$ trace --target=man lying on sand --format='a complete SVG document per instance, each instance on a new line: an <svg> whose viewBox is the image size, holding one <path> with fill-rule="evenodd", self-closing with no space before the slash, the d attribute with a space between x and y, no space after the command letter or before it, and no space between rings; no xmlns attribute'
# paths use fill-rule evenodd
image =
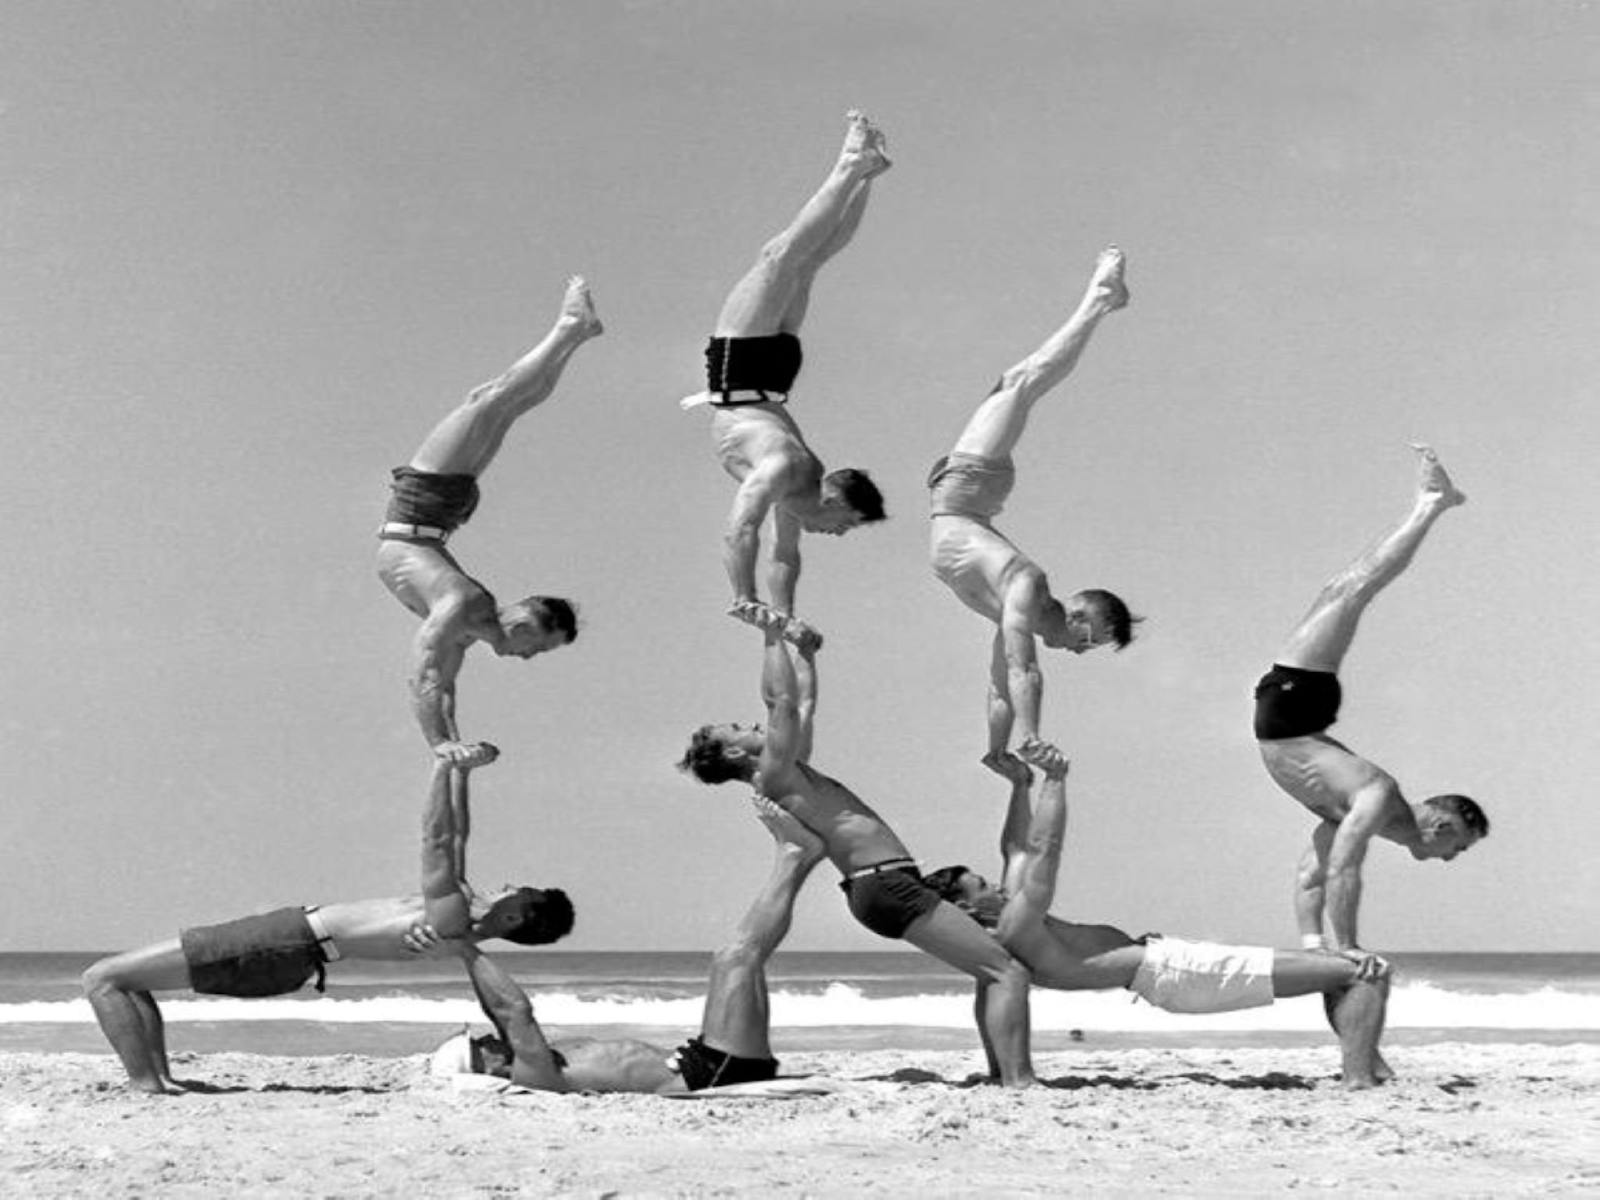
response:
<svg viewBox="0 0 1600 1200"><path fill-rule="evenodd" d="M1374 836L1403 845L1416 860L1451 860L1489 834L1488 818L1471 798L1455 794L1437 795L1415 805L1408 804L1393 777L1325 733L1337 717L1342 695L1337 674L1367 605L1407 568L1434 523L1444 512L1465 502L1431 448L1415 445L1420 456L1414 506L1399 525L1327 583L1255 689L1254 731L1265 768L1281 788L1320 820L1298 871L1295 904L1303 945L1322 945L1324 921L1334 950L1357 949L1361 867Z"/></svg>
<svg viewBox="0 0 1600 1200"><path fill-rule="evenodd" d="M314 977L319 991L324 989L325 965L340 960L410 960L416 956L404 939L413 926L423 922L468 945L497 937L525 945L547 944L567 935L573 924L573 908L563 890L510 887L487 896L474 893L464 878L469 768L453 768L442 758L435 763L424 821L421 895L282 909L221 924L184 929L179 938L100 959L84 973L83 984L98 1021L136 1089L154 1093L187 1090L171 1075L163 1022L153 992L190 989L199 994L255 998L293 993ZM494 748L484 744L483 758L493 762Z"/></svg>
<svg viewBox="0 0 1600 1200"><path fill-rule="evenodd" d="M1100 320L1128 303L1123 254L1113 246L1101 254L1082 301L1064 325L1031 354L1004 372L969 420L951 452L934 463L928 480L931 504L931 564L935 575L968 607L994 624L988 696L988 754L1006 751L1015 725L1018 751L1026 760L1042 765L1052 746L1040 737L1041 679L1035 642L1081 654L1107 644L1129 645L1135 620L1122 599L1103 589L1082 590L1057 600L1043 570L992 525L1016 482L1012 453L1024 433L1033 406L1071 372Z"/></svg>
<svg viewBox="0 0 1600 1200"><path fill-rule="evenodd" d="M504 606L463 569L445 545L453 532L471 516L479 500L478 480L496 456L513 423L551 395L571 355L581 345L604 332L584 279L569 279L558 318L544 339L495 379L476 388L432 430L406 465L393 469L392 498L378 536L377 572L393 596L422 621L415 638L409 677L413 713L433 753L460 765L482 765L477 743L462 742L456 722L455 683L467 650L476 642L486 643L497 656L528 659L572 642L578 632L573 605L560 597L532 596Z"/></svg>
<svg viewBox="0 0 1600 1200"><path fill-rule="evenodd" d="M874 179L890 168L883 135L861 112L850 112L844 145L826 180L786 228L762 248L759 257L726 298L706 350L707 390L683 401L684 406L710 405L715 449L722 466L739 484L724 536L724 562L733 595L729 615L758 627L777 626L795 640L816 641L816 632L793 616L796 584L801 570L801 531L837 535L885 517L882 495L865 472L850 467L826 473L788 411L787 398L801 364L800 329L818 270L851 240L863 217ZM757 598L756 575L761 529L770 510L773 530L767 604Z"/></svg>
<svg viewBox="0 0 1600 1200"><path fill-rule="evenodd" d="M789 931L795 897L822 854L822 842L776 805L757 797L756 816L771 833L776 850L772 871L727 945L714 953L700 1033L674 1051L633 1039L572 1038L547 1041L535 1018L530 998L500 965L479 951L472 938L446 943L462 956L483 1009L498 1034L451 1040L461 1055L456 1070L499 1076L530 1089L557 1091L679 1093L775 1079L778 1066L770 1051L766 963ZM409 943L422 952L441 944L437 930L424 927L412 931Z"/></svg>
<svg viewBox="0 0 1600 1200"><path fill-rule="evenodd" d="M815 663L810 647L800 647L798 668L779 632L769 628L765 634L763 693L769 716L768 730L736 724L705 726L695 732L679 766L707 784L743 781L790 813L822 839L825 853L844 876L842 884L852 916L878 936L907 941L979 981L978 1026L992 1074L1007 1086L1027 1086L1036 1082L1028 1051L1027 969L924 883L909 852L884 819L845 786L810 766L816 691Z"/></svg>
<svg viewBox="0 0 1600 1200"><path fill-rule="evenodd" d="M1111 926L1070 923L1048 915L1057 883L1067 817L1064 760L1046 770L1037 808L1029 813L1032 771L1015 755L1002 754L989 765L1011 782L1011 796L1002 836L1003 876L999 889L962 865L943 868L927 876L929 885L994 933L999 942L1027 965L1037 986L1063 990L1126 988L1155 1006L1174 1012L1211 1013L1272 1004L1274 998L1322 993L1327 1017L1342 1044L1344 1086L1357 1090L1387 1081L1393 1074L1378 1052L1389 986L1389 967L1380 957L1362 952L1311 952L1193 942L1153 935L1136 939Z"/></svg>

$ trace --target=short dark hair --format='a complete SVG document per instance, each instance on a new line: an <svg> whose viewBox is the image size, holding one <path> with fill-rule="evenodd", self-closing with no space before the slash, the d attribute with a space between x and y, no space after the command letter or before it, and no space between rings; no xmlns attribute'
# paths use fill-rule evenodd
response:
<svg viewBox="0 0 1600 1200"><path fill-rule="evenodd" d="M882 494L866 472L855 468L843 468L828 473L824 478L824 483L831 485L850 508L860 516L862 523L874 523L886 520L886 511Z"/></svg>
<svg viewBox="0 0 1600 1200"><path fill-rule="evenodd" d="M567 935L574 926L575 913L569 898L563 890L522 887L493 903L480 922L489 935L524 945L542 945L552 943Z"/></svg>
<svg viewBox="0 0 1600 1200"><path fill-rule="evenodd" d="M937 893L941 899L955 903L962 897L959 888L959 879L971 869L964 865L949 865L923 875L923 883Z"/></svg>
<svg viewBox="0 0 1600 1200"><path fill-rule="evenodd" d="M1458 794L1442 794L1428 798L1424 804L1438 807L1459 817L1470 832L1480 839L1488 836L1490 826L1486 815L1478 804L1469 797Z"/></svg>
<svg viewBox="0 0 1600 1200"><path fill-rule="evenodd" d="M1118 651L1124 649L1133 639L1133 626L1143 621L1143 617L1133 615L1124 601L1114 593L1101 589L1086 589L1076 593L1076 597L1108 626Z"/></svg>
<svg viewBox="0 0 1600 1200"><path fill-rule="evenodd" d="M703 783L712 785L724 783L740 778L740 772L726 756L722 739L716 735L714 725L704 725L693 733L683 756L677 764L678 769L692 774Z"/></svg>
<svg viewBox="0 0 1600 1200"><path fill-rule="evenodd" d="M565 598L544 596L530 596L526 602L532 613L547 631L564 633L567 644L575 642L578 632L576 607Z"/></svg>

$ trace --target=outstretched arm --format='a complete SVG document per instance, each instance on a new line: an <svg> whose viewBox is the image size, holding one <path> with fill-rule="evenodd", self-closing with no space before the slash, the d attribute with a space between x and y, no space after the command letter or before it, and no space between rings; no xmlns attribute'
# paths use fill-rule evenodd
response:
<svg viewBox="0 0 1600 1200"><path fill-rule="evenodd" d="M443 938L461 937L470 925L470 902L464 884L464 847L457 820L456 785L457 770L442 758L434 763L423 821L421 868L421 887L425 909L424 921Z"/></svg>
<svg viewBox="0 0 1600 1200"><path fill-rule="evenodd" d="M1007 810L1002 829L1000 846L1003 870L1007 869L1015 856L1025 849L1032 814L1030 804L1033 775L1026 763L1012 753L1003 750L983 756L982 763L1011 784Z"/></svg>
<svg viewBox="0 0 1600 1200"><path fill-rule="evenodd" d="M1331 950L1340 951L1359 948L1357 918L1361 892L1361 868L1370 841L1389 817L1389 791L1380 786L1365 788L1357 793L1346 816L1340 821L1332 838L1327 857L1326 900L1326 919L1332 941Z"/></svg>
<svg viewBox="0 0 1600 1200"><path fill-rule="evenodd" d="M810 755L810 714L802 718L802 691L789 648L779 631L770 628L765 631L762 691L768 714L768 720L759 767L763 785L769 794L783 788L786 775L801 761L801 750ZM811 673L813 690L810 701L814 710L814 668Z"/></svg>
<svg viewBox="0 0 1600 1200"><path fill-rule="evenodd" d="M1006 664L1006 691L1015 721L1019 748L1026 750L1041 742L1039 731L1042 691L1042 679L1037 660L1035 632L1041 599L1039 580L1024 577L1017 580L1008 588L1002 606L999 633Z"/></svg>
<svg viewBox="0 0 1600 1200"><path fill-rule="evenodd" d="M800 542L802 530L799 519L780 506L774 510L773 523L774 536L768 573L768 593L771 606L786 617L794 614L796 588L801 572Z"/></svg>
<svg viewBox="0 0 1600 1200"><path fill-rule="evenodd" d="M760 544L760 530L768 512L779 497L784 480L782 468L762 465L750 471L739 485L724 536L724 563L731 587L734 606L757 602L755 576Z"/></svg>
<svg viewBox="0 0 1600 1200"><path fill-rule="evenodd" d="M997 628L992 647L987 701L988 749L985 761L991 756L1005 753L1009 745L1014 722L1014 711L1011 701L1008 660L1004 630Z"/></svg>
<svg viewBox="0 0 1600 1200"><path fill-rule="evenodd" d="M482 1009L513 1053L511 1082L525 1087L556 1092L568 1092L569 1086L543 1033L534 1017L531 1003L526 994L499 964L470 943L460 941L458 948Z"/></svg>
<svg viewBox="0 0 1600 1200"><path fill-rule="evenodd" d="M466 608L453 601L441 605L422 622L413 644L413 656L409 681L413 713L433 753L442 760L460 765L483 766L483 760L476 745L460 741L455 719L455 681L464 660L467 642L463 634Z"/></svg>
<svg viewBox="0 0 1600 1200"><path fill-rule="evenodd" d="M1002 944L1022 929L1043 921L1053 902L1057 884L1068 814L1065 790L1066 760L1058 758L1046 772L1023 848L1007 865L1006 884L1010 893L995 932Z"/></svg>
<svg viewBox="0 0 1600 1200"><path fill-rule="evenodd" d="M1322 945L1323 919L1325 905L1328 856L1338 827L1333 821L1323 821L1315 829L1310 843L1298 866L1296 881L1295 904L1297 922L1303 948L1311 948Z"/></svg>

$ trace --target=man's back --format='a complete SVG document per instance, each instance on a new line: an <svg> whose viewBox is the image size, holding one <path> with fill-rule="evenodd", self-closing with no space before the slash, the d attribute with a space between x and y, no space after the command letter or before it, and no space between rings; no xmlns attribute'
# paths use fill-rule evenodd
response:
<svg viewBox="0 0 1600 1200"><path fill-rule="evenodd" d="M741 481L756 467L782 468L789 477L790 491L808 490L820 482L822 472L820 463L807 445L797 425L779 403L756 403L715 407L712 425L713 438L720 463L729 474ZM776 498L781 501L789 492Z"/></svg>

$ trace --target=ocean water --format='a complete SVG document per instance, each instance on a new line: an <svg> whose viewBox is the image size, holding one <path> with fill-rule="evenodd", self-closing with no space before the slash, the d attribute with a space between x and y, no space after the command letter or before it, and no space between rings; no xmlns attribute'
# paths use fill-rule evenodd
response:
<svg viewBox="0 0 1600 1200"><path fill-rule="evenodd" d="M249 1001L175 993L159 997L173 1049L235 1049L266 1053L418 1053L463 1024L485 1024L462 970L455 962L396 963L339 962L329 967L326 995L309 988L291 996ZM970 980L922 954L893 952L777 953L768 970L774 1038L787 1047L963 1046L974 1040ZM1397 973L1388 1013L1388 1042L1445 1038L1600 1041L1600 954L1473 954L1392 954ZM551 950L494 952L531 995L538 1020L555 1036L576 1033L644 1037L668 1042L698 1028L710 955L700 952L580 952ZM1328 1038L1319 997L1286 1000L1269 1007L1211 1016L1161 1013L1123 991L1063 993L1036 989L1031 1003L1035 1044L1043 1049L1084 1041L1105 1045L1298 1043ZM79 987L79 975L98 955L88 953L0 953L0 1049L107 1049Z"/></svg>

